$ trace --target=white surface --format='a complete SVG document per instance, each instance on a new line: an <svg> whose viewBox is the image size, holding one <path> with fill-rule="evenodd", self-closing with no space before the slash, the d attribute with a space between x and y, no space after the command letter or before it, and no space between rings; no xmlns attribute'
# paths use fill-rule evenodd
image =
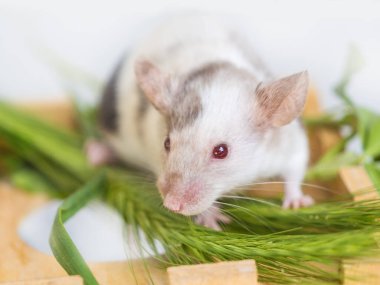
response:
<svg viewBox="0 0 380 285"><path fill-rule="evenodd" d="M67 230L76 245L86 261L119 261L150 256L154 253L149 250L148 244L144 238L138 239L144 250L140 251L132 237L127 238L123 222L119 215L112 209L99 202L93 202L80 211L71 219L65 225ZM27 244L47 254L52 255L49 245L49 237L51 229L60 201L53 201L40 208L33 212L23 220L19 227L19 235ZM163 248L157 243L159 252L164 253Z"/></svg>
<svg viewBox="0 0 380 285"><path fill-rule="evenodd" d="M16 100L29 99L55 99L63 93L61 84L52 71L33 51L36 47L45 47L52 50L71 62L103 79L107 76L122 53L152 18L168 13L190 9L204 10L223 15L227 14L244 22L261 55L272 69L277 73L282 75L308 68L315 83L323 93L326 106L331 106L333 102L331 89L341 75L349 44L356 44L365 57L367 65L352 83L351 90L355 99L369 106L380 108L379 84L380 48L380 0L308 0L294 0L282 1L276 0L254 1L188 0L184 1L168 0L163 1L151 0L128 1L116 0L65 0L50 1L46 0L1 0L0 6L0 97Z"/></svg>

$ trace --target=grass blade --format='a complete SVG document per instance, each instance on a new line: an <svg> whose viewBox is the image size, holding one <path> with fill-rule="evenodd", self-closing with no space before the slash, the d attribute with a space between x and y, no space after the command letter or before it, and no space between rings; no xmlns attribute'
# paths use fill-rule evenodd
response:
<svg viewBox="0 0 380 285"><path fill-rule="evenodd" d="M79 210L95 197L100 195L105 190L106 180L104 175L99 175L89 182L82 188L65 200L58 210L53 226L49 241L52 250L57 260L69 275L80 275L84 280L86 285L97 285L99 284L88 267L86 263L73 242L65 228L64 223L77 213Z"/></svg>

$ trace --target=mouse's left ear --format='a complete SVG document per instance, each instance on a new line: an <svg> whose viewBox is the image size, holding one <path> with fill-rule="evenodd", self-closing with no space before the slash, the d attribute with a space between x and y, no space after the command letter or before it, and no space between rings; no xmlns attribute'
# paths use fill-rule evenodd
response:
<svg viewBox="0 0 380 285"><path fill-rule="evenodd" d="M259 84L256 89L255 100L255 123L257 128L274 127L280 127L290 123L302 113L306 100L308 88L308 75L307 70L275 81L268 84Z"/></svg>
<svg viewBox="0 0 380 285"><path fill-rule="evenodd" d="M171 80L170 76L166 74L151 62L147 60L139 60L135 62L135 74L137 82L146 97L153 105L158 111L165 115L169 113L170 103L170 94Z"/></svg>

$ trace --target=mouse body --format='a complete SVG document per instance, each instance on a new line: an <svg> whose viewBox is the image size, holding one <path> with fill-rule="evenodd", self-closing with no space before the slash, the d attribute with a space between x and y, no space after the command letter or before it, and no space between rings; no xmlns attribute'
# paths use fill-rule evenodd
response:
<svg viewBox="0 0 380 285"><path fill-rule="evenodd" d="M100 107L100 124L106 143L118 158L149 170L157 176L157 186L161 194L164 206L170 210L185 215L196 215L199 223L218 229L218 221L227 222L227 218L222 215L214 202L223 195L239 188L274 177L282 177L285 182L284 208L294 208L311 205L312 199L302 193L301 185L308 163L308 144L305 132L298 119L304 107L308 86L308 75L306 71L276 79L259 59L250 45L239 32L207 16L172 17L141 40L116 69L105 90Z"/></svg>

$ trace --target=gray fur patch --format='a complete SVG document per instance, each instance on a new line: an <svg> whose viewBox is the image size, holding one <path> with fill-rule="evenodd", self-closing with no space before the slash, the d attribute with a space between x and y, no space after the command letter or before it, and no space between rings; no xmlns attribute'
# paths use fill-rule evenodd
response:
<svg viewBox="0 0 380 285"><path fill-rule="evenodd" d="M99 110L99 115L98 119L101 127L107 131L112 132L117 132L118 126L117 120L118 116L116 107L117 101L117 85L118 79L122 66L122 60L115 69L106 85L102 95Z"/></svg>
<svg viewBox="0 0 380 285"><path fill-rule="evenodd" d="M228 78L229 76L233 75L250 79L253 77L245 71L236 67L230 63L221 61L209 63L189 73L181 83L177 93L173 99L171 110L169 126L170 129L181 129L194 123L201 113L202 109L201 100L199 91L203 89L208 85L213 84L214 80L220 76Z"/></svg>
<svg viewBox="0 0 380 285"><path fill-rule="evenodd" d="M137 131L140 138L143 139L144 135L144 119L150 106L149 102L145 96L143 92L139 86L136 86L138 97L139 98L138 103L136 115L136 117Z"/></svg>
<svg viewBox="0 0 380 285"><path fill-rule="evenodd" d="M200 84L205 85L211 81L218 74L223 71L227 70L231 70L233 67L230 63L222 61L217 61L219 62L212 62L205 65L195 70L188 75L184 83L184 87L187 88L191 88L191 86L195 84L199 85Z"/></svg>
<svg viewBox="0 0 380 285"><path fill-rule="evenodd" d="M214 62L205 65L189 73L181 83L177 93L173 98L171 109L169 125L170 129L181 129L194 123L201 113L202 109L201 100L199 90L203 88L212 81L219 72L229 66L229 64L224 62Z"/></svg>
<svg viewBox="0 0 380 285"><path fill-rule="evenodd" d="M179 130L189 125L193 124L198 117L201 112L202 108L201 104L201 100L197 93L188 92L189 93L176 96L170 111L169 125L170 129L175 129Z"/></svg>

